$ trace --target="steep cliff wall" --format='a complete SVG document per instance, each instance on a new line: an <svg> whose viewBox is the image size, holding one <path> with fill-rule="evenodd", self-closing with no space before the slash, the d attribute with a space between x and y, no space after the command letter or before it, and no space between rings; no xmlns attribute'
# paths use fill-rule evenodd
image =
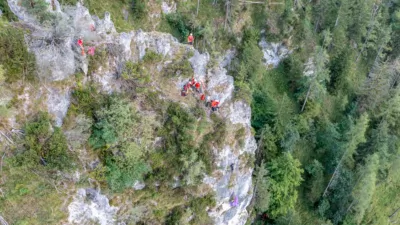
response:
<svg viewBox="0 0 400 225"><path fill-rule="evenodd" d="M133 31L128 33L117 33L108 13L102 20L90 15L87 9L78 3L76 7L68 7L62 8L56 0L56 7L53 12L59 16L59 24L51 27L44 26L26 13L24 9L20 7L17 0L8 0L11 9L18 17L32 32L25 36L30 49L36 57L42 83L37 98L46 97L45 104L49 113L53 115L58 126L62 125L68 109L72 90L77 84L68 80L77 72L87 73L89 63L87 55L81 55L75 41L81 36L85 39L85 44L107 49L115 54L109 54L105 62L97 68L90 78L85 76L83 82L91 81L100 86L103 91L109 93L123 91L119 77L126 61L139 62L145 55L148 49L164 57L162 62L156 65L151 77L152 81L152 89L160 91L160 98L170 101L181 102L184 107L197 105L194 100L184 99L180 96L180 89L189 78L177 75L167 80L163 79L164 84L160 87L157 82L165 68L172 64L174 60L179 60L183 57L188 57L196 78L205 84L205 91L208 97L221 100L220 109L217 114L223 118L227 125L228 134L223 143L222 147L213 147L215 170L203 179L203 183L215 194L216 206L207 211L216 224L244 224L249 216L246 209L252 197L252 172L253 158L256 147L256 143L251 131L250 121L251 117L250 106L239 100L233 98L234 84L234 78L229 76L226 68L235 56L235 50L229 51L223 56L212 60L217 63L210 64L211 59L209 53L200 53L192 47L180 43L169 34L154 32ZM117 212L120 205L110 206L107 197L88 187L78 190L68 207L69 215L68 222L78 224L89 224L94 221L103 224L111 224L116 223ZM238 196L238 205L231 207L230 202L234 196ZM243 129L242 140L237 140L234 134ZM32 106L33 101L26 101L24 107ZM64 81L62 85L56 85L56 81ZM95 26L96 30L89 30L91 25ZM210 112L206 108L208 117Z"/></svg>

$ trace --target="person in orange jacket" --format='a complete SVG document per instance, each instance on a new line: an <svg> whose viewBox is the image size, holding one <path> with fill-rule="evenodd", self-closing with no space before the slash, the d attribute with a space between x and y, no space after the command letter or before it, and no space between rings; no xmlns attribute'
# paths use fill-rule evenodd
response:
<svg viewBox="0 0 400 225"><path fill-rule="evenodd" d="M190 34L187 39L188 39L188 43L189 45L193 45L194 39L193 35L192 34L191 32Z"/></svg>
<svg viewBox="0 0 400 225"><path fill-rule="evenodd" d="M217 111L219 108L219 101L217 100L211 100L211 107L212 111Z"/></svg>

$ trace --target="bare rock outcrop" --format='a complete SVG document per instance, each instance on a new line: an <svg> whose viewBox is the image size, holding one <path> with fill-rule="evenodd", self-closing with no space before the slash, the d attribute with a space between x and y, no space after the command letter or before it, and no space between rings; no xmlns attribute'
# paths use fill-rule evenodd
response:
<svg viewBox="0 0 400 225"><path fill-rule="evenodd" d="M74 197L72 202L68 206L69 215L68 220L70 223L83 225L88 224L96 224L105 225L114 224L115 222L114 216L115 216L118 209L117 207L110 206L108 198L104 195L100 194L97 190L88 188L90 189L79 189Z"/></svg>

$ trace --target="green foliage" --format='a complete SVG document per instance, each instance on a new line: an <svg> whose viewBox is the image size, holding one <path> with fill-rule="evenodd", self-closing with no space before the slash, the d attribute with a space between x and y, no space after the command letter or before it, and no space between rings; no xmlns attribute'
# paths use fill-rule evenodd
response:
<svg viewBox="0 0 400 225"><path fill-rule="evenodd" d="M306 69L308 74L303 78L304 86L300 94L302 100L304 100L302 111L304 108L307 100L320 101L322 97L326 94L326 83L330 81L330 73L326 66L328 62L328 55L325 49L321 46L317 46L315 51L312 56L312 59L308 61L306 65Z"/></svg>
<svg viewBox="0 0 400 225"><path fill-rule="evenodd" d="M169 77L169 78L172 77L181 76L186 78L194 76L193 75L193 70L190 63L185 56L180 60L175 60L171 63L166 66L163 71L164 76Z"/></svg>
<svg viewBox="0 0 400 225"><path fill-rule="evenodd" d="M236 131L235 138L238 141L239 145L239 146L243 147L245 143L244 144L245 139L246 131L244 127L242 127Z"/></svg>
<svg viewBox="0 0 400 225"><path fill-rule="evenodd" d="M66 132L65 133L68 143L72 148L73 149L79 149L83 146L82 145L86 143L90 136L93 119L88 117L83 114L79 114L74 118L74 122L73 125L69 126Z"/></svg>
<svg viewBox="0 0 400 225"><path fill-rule="evenodd" d="M1 185L2 194L0 198L0 210L4 219L10 224L30 224L34 225L47 224L56 224L68 215L66 211L62 210L56 210L63 206L63 200L66 196L66 194L57 191L52 184L58 182L48 178L50 178L49 174L42 172L41 168L36 168L33 170L25 165L18 167L11 163L11 158L5 158L3 162L2 173L2 178L4 182ZM38 216L32 217L33 213Z"/></svg>
<svg viewBox="0 0 400 225"><path fill-rule="evenodd" d="M89 55L88 54L89 61L88 68L88 72L86 72L90 75L95 72L101 67L107 67L107 65L106 63L108 58L107 51L104 49L100 48L96 48L96 52L93 56Z"/></svg>
<svg viewBox="0 0 400 225"><path fill-rule="evenodd" d="M24 34L22 30L13 27L0 21L0 62L4 67L6 73L4 74L7 82L13 82L22 79L33 80L35 76L36 67L35 62L35 58L33 54L28 52L25 42L24 38Z"/></svg>
<svg viewBox="0 0 400 225"><path fill-rule="evenodd" d="M55 18L55 15L47 10L48 9L50 5L44 0L23 0L22 2L22 6L26 8L28 12L29 13L35 16L36 16L40 23L44 23L45 21L49 21Z"/></svg>
<svg viewBox="0 0 400 225"><path fill-rule="evenodd" d="M345 149L344 156L344 160L349 166L353 165L354 161L353 156L356 153L357 147L360 143L362 143L366 142L365 135L366 129L367 131L369 119L367 114L363 114L362 116L355 121L355 123L352 122L352 119L350 119L350 126L348 130L345 134L344 136L346 140L346 142L343 147L344 151Z"/></svg>
<svg viewBox="0 0 400 225"><path fill-rule="evenodd" d="M174 154L187 154L192 152L193 148L193 133L195 126L195 118L186 110L182 108L177 103L171 103L167 110L168 117L162 129L161 134L166 138L164 142L166 152Z"/></svg>
<svg viewBox="0 0 400 225"><path fill-rule="evenodd" d="M126 82L129 89L132 88L135 94L136 93L142 93L146 91L151 79L149 72L146 69L144 64L142 63L134 63L130 61L129 61L125 63L125 65L124 70L123 70L121 75L122 79ZM145 61L150 62L157 59L156 55L152 55L152 53L150 53L145 55L144 60Z"/></svg>
<svg viewBox="0 0 400 225"><path fill-rule="evenodd" d="M145 0L131 0L131 7L134 19L141 19L147 16L148 12L148 8Z"/></svg>
<svg viewBox="0 0 400 225"><path fill-rule="evenodd" d="M168 216L165 222L165 224L171 225L180 224L180 221L183 215L184 211L184 209L182 207L178 206L179 207L175 207Z"/></svg>
<svg viewBox="0 0 400 225"><path fill-rule="evenodd" d="M237 66L234 70L235 86L235 97L242 99L244 99L247 103L251 104L251 97L252 91L250 87L248 82L252 79L258 78L262 76L264 70L262 61L263 57L263 53L261 51L258 46L259 34L258 30L253 28L249 28L244 31L242 42L239 49L239 53Z"/></svg>
<svg viewBox="0 0 400 225"><path fill-rule="evenodd" d="M311 164L306 167L307 176L306 181L307 179L307 186L308 192L307 196L310 201L312 205L316 203L321 196L322 193L324 189L324 169L322 165L318 160L314 160Z"/></svg>
<svg viewBox="0 0 400 225"><path fill-rule="evenodd" d="M16 21L17 19L17 18L12 12L10 9L6 0L1 0L0 3L0 9L2 12L3 13L2 16L6 17L8 21Z"/></svg>
<svg viewBox="0 0 400 225"><path fill-rule="evenodd" d="M259 142L260 153L262 154L262 158L261 156L260 158L268 160L268 162L272 159L277 157L278 155L278 148L276 145L276 138L270 127L271 126L266 125L265 126L261 131Z"/></svg>
<svg viewBox="0 0 400 225"><path fill-rule="evenodd" d="M205 196L193 199L189 204L189 205L193 212L196 212L192 222L195 224L202 224L206 223L207 224L212 223L212 222L208 215L206 211L207 207L215 207L216 202L213 195L209 194Z"/></svg>
<svg viewBox="0 0 400 225"><path fill-rule="evenodd" d="M267 178L268 172L264 163L263 162L259 165L261 166L256 167L255 178L255 184L256 188L255 197L255 209L260 213L266 212L269 208L271 195L269 191L270 186Z"/></svg>
<svg viewBox="0 0 400 225"><path fill-rule="evenodd" d="M213 130L204 136L203 140L200 146L199 156L203 161L205 165L207 173L208 172L212 172L213 168L213 155L214 143L217 147L221 148L223 143L225 143L225 139L227 132L227 127L225 122L223 118L220 117L215 114L211 114L211 118L213 122L212 126Z"/></svg>
<svg viewBox="0 0 400 225"><path fill-rule="evenodd" d="M44 159L51 168L53 168L61 170L71 169L71 166L72 158L68 152L69 152L66 139L61 129L56 127L52 135L46 142L43 147L42 152L43 159Z"/></svg>
<svg viewBox="0 0 400 225"><path fill-rule="evenodd" d="M203 30L199 27L194 27L194 22L192 21L186 16L179 13L170 13L165 16L166 19L168 23L171 27L177 31L176 33L178 34L177 38L182 42L186 42L186 39L189 35L191 32L196 38L196 39L201 37L202 31Z"/></svg>
<svg viewBox="0 0 400 225"><path fill-rule="evenodd" d="M51 124L51 120L49 114L43 112L39 112L32 121L26 124L24 129L25 131L24 144L27 150L32 151L33 151L39 156L37 157L43 156L42 148L45 143L45 142L51 135L52 130L51 132L52 127Z"/></svg>
<svg viewBox="0 0 400 225"><path fill-rule="evenodd" d="M301 175L303 173L303 169L300 168L300 162L296 159L289 153L284 153L284 154L268 163L267 168L269 172L269 178L270 186L269 190L271 194L270 205L269 211L271 216L275 218L276 217L287 213L291 209L293 209L297 200L298 193L296 189L300 184L302 180Z"/></svg>
<svg viewBox="0 0 400 225"><path fill-rule="evenodd" d="M293 123L289 122L291 123L287 123L283 135L283 137L280 144L282 148L286 151L291 152L293 151L295 146L297 142L300 138L299 132L297 128L298 127L295 127Z"/></svg>
<svg viewBox="0 0 400 225"><path fill-rule="evenodd" d="M143 61L146 63L150 63L152 64L160 62L162 59L163 58L161 54L158 54L155 52L147 49L146 52L146 53L143 58Z"/></svg>
<svg viewBox="0 0 400 225"><path fill-rule="evenodd" d="M352 194L353 199L352 212L350 216L349 214L346 221L353 221L357 224L361 224L363 218L367 210L370 206L371 201L376 188L377 175L377 171L379 164L379 157L376 153L367 158L365 166L361 169L360 174L361 172L361 178L354 188Z"/></svg>
<svg viewBox="0 0 400 225"><path fill-rule="evenodd" d="M106 157L105 162L107 169L106 174L106 178L111 190L116 191L121 191L127 188L132 187L135 182L143 180L143 175L149 172L150 168L143 160L143 150L140 146L133 142L129 143L125 143L119 148L117 153L111 155Z"/></svg>
<svg viewBox="0 0 400 225"><path fill-rule="evenodd" d="M93 86L87 86L83 87L79 87L75 89L72 93L73 100L72 103L74 108L77 112L86 114L88 116L92 117L94 112L98 108L101 103L101 98L97 93L97 89Z"/></svg>
<svg viewBox="0 0 400 225"><path fill-rule="evenodd" d="M135 112L127 101L117 96L110 96L103 107L95 112L95 123L93 126L93 132L89 140L90 145L95 149L99 148L108 147L125 140L129 137L131 131L133 130L136 123Z"/></svg>
<svg viewBox="0 0 400 225"><path fill-rule="evenodd" d="M202 151L195 146L194 133L196 129L196 119L188 110L183 108L178 103L171 103L167 109L167 117L159 135L163 138L163 142L164 154L158 153L153 154L152 166L154 170L154 174L160 178L165 179L169 179L181 173L183 182L187 185L194 185L201 181L205 168L204 160L212 160L199 157ZM162 156L165 159L161 159Z"/></svg>
<svg viewBox="0 0 400 225"><path fill-rule="evenodd" d="M25 135L23 141L24 150L17 154L13 161L15 166L25 166L29 168L36 168L40 163L51 169L64 170L68 170L72 168L73 156L69 151L65 135L59 127L52 127L49 114L40 111L34 118L25 125L24 129Z"/></svg>
<svg viewBox="0 0 400 225"><path fill-rule="evenodd" d="M75 4L79 1L77 0L62 0L60 1L61 5L77 5Z"/></svg>

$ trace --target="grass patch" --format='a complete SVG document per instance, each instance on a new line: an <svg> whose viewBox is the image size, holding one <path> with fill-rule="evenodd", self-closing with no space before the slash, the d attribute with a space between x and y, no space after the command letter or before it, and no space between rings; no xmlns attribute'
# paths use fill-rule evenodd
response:
<svg viewBox="0 0 400 225"><path fill-rule="evenodd" d="M130 15L131 11L131 7L128 1L114 1L116 0L108 1L110 0L102 1L100 5L99 2L95 0L86 0L84 1L89 10L92 15L96 15L103 19L105 12L109 12L111 15L111 19L113 22L115 27L118 32L126 32L130 31L134 29L133 22L133 17L129 16L127 22L124 18L123 9L127 10Z"/></svg>
<svg viewBox="0 0 400 225"><path fill-rule="evenodd" d="M67 217L66 210L61 207L66 196L62 193L58 193L55 187L56 183L45 175L41 175L37 170L35 173L25 167L19 167L9 166L7 161L3 168L3 172L2 177L5 183L0 183L0 187L2 190L4 195L0 195L0 213L9 224L27 225L56 224L60 224L60 221Z"/></svg>

